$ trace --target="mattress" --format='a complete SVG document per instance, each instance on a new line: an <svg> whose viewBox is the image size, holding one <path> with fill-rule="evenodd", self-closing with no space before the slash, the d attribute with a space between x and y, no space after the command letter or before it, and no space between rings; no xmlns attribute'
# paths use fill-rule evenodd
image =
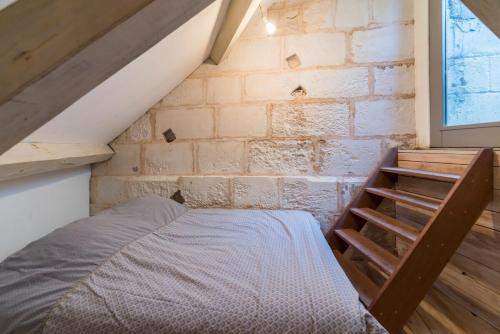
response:
<svg viewBox="0 0 500 334"><path fill-rule="evenodd" d="M134 200L105 211L98 215L72 223L32 243L0 264L0 333L293 333L386 333L359 301L357 294L332 254L319 228L318 222L308 213L299 211L205 209L189 209L170 200L154 196Z"/></svg>

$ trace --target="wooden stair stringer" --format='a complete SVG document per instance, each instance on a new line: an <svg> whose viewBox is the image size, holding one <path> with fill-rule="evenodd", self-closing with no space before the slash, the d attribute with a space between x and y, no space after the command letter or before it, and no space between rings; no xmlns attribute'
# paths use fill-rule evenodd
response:
<svg viewBox="0 0 500 334"><path fill-rule="evenodd" d="M380 289L377 285L370 280L366 275L356 268L356 265L347 259L339 251L335 250L333 252L337 260L340 264L344 270L346 274L357 290L361 300L365 305L369 305L374 299L377 295Z"/></svg>

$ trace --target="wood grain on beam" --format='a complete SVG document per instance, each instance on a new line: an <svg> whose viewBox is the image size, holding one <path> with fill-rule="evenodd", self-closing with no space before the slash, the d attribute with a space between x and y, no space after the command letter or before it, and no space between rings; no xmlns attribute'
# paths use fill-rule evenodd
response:
<svg viewBox="0 0 500 334"><path fill-rule="evenodd" d="M99 37L88 44L82 43L66 52L65 56L59 56L57 62L48 67L53 68L0 105L0 155L64 110L84 95L160 41L214 1L215 0L152 0L100 1L94 0L54 1L42 0L48 5L53 2L64 8L71 8L76 3L83 3L98 19L102 16L97 13L105 8L111 7L122 14L118 24L108 31L103 28ZM28 17L38 17L38 20L53 20L67 22L62 17L66 15L80 15L78 10L66 12L60 8L54 16L40 17L31 11L37 12L39 0L19 0L16 4L26 2L31 4L23 14ZM48 35L35 34L40 37L39 43L26 50L28 58L47 51L43 46L47 42L51 47L51 51L56 47L52 45L56 28L51 28ZM27 38L24 34L32 34L25 28L18 31L8 28L9 22L4 22L0 15L1 29L7 29L18 41ZM80 26L77 30L58 38L58 45L80 37L79 29L87 29L89 26ZM129 13L125 14L117 9L124 3L129 3ZM15 4L5 10L12 11L16 8ZM26 25L30 25L30 20L21 19ZM89 18L88 25L98 24ZM41 61L46 58L40 56L35 58ZM136 12L129 15L135 8ZM142 7L136 4L142 2ZM94 37L88 37L87 42ZM136 7L131 6L135 3Z"/></svg>
<svg viewBox="0 0 500 334"><path fill-rule="evenodd" d="M77 144L58 144L36 143L21 143L16 145L0 156L0 181L12 179L47 172L62 169L91 164L109 159L114 153L112 149L107 145Z"/></svg>
<svg viewBox="0 0 500 334"><path fill-rule="evenodd" d="M232 0L227 11L224 21L211 51L210 57L213 62L217 64L220 62L229 51L234 43L238 38L246 27L248 23L260 4L261 0Z"/></svg>
<svg viewBox="0 0 500 334"><path fill-rule="evenodd" d="M482 22L500 38L500 0L462 0L465 5L478 17L482 20Z"/></svg>
<svg viewBox="0 0 500 334"><path fill-rule="evenodd" d="M40 77L70 55L74 53L110 29L124 18L133 14L153 0L71 0L19 0L4 10L0 12L0 71L0 104L20 90L28 83Z"/></svg>

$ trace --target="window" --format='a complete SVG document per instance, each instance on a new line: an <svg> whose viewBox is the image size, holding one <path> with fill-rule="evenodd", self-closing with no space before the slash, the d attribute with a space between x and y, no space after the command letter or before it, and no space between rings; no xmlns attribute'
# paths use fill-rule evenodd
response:
<svg viewBox="0 0 500 334"><path fill-rule="evenodd" d="M500 39L460 0L430 0L430 16L431 108L431 145L435 147L465 147L500 146Z"/></svg>

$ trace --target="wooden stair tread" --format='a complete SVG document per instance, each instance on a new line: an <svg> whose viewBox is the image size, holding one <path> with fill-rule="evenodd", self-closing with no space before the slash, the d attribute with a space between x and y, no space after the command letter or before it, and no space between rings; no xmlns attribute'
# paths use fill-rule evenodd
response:
<svg viewBox="0 0 500 334"><path fill-rule="evenodd" d="M408 193L386 188L366 188L366 191L372 194L390 199L399 202L404 203L420 208L428 210L434 211L438 209L442 201L436 199L426 198L416 195Z"/></svg>
<svg viewBox="0 0 500 334"><path fill-rule="evenodd" d="M356 267L354 263L344 257L343 254L336 250L332 250L337 260L349 278L351 282L358 292L361 300L367 308L369 306L379 292L379 287L370 279Z"/></svg>
<svg viewBox="0 0 500 334"><path fill-rule="evenodd" d="M415 169L395 167L384 167L380 170L387 173L392 173L406 176L415 177L439 181L448 182L455 182L460 179L461 175L448 173L436 172Z"/></svg>
<svg viewBox="0 0 500 334"><path fill-rule="evenodd" d="M390 274L394 271L399 261L399 259L395 256L374 242L369 239L365 237L360 233L355 230L351 229L339 229L334 232L346 242L355 248L382 269L385 273Z"/></svg>
<svg viewBox="0 0 500 334"><path fill-rule="evenodd" d="M352 213L385 230L393 233L402 238L411 242L414 242L417 238L419 234L419 230L407 224L403 223L398 220L384 214L375 210L368 208L351 208Z"/></svg>

